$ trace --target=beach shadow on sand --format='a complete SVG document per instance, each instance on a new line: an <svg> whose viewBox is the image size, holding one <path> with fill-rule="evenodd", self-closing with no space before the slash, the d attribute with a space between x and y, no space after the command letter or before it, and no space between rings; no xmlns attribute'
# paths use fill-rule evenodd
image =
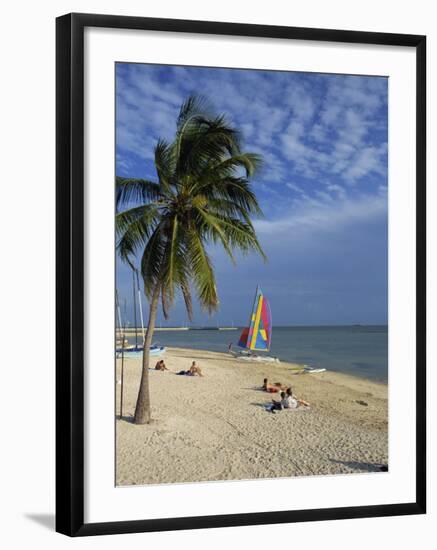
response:
<svg viewBox="0 0 437 550"><path fill-rule="evenodd" d="M384 464L376 463L370 463L355 461L345 461L333 459L330 458L329 460L334 463L344 465L350 468L355 470L359 470L367 472L388 472L388 465Z"/></svg>
<svg viewBox="0 0 437 550"><path fill-rule="evenodd" d="M132 424L134 423L134 416L130 415L124 415L120 417L120 416L118 413L116 416L116 420L121 421L123 421Z"/></svg>
<svg viewBox="0 0 437 550"><path fill-rule="evenodd" d="M128 423L132 425L140 427L145 426L155 426L161 423L160 422L160 421L156 419L152 418L149 423L145 424L135 424L133 415L123 415L121 418L119 414L117 414L116 417L116 421L120 421Z"/></svg>
<svg viewBox="0 0 437 550"><path fill-rule="evenodd" d="M258 403L260 402L251 402L250 405L266 409L266 406L270 404L270 402Z"/></svg>
<svg viewBox="0 0 437 550"><path fill-rule="evenodd" d="M31 520L47 529L51 531L55 531L55 514L29 513L25 514L26 518Z"/></svg>

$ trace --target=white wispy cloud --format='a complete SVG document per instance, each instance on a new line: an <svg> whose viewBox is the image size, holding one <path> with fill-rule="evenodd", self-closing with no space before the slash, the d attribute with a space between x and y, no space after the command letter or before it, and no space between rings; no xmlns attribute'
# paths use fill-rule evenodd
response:
<svg viewBox="0 0 437 550"><path fill-rule="evenodd" d="M386 174L386 164L385 160L386 156L386 147L385 144L379 147L369 146L362 147L354 154L353 159L345 169L343 175L345 180L353 182L371 172L377 173L381 175Z"/></svg>
<svg viewBox="0 0 437 550"><path fill-rule="evenodd" d="M345 197L340 186L331 185L329 190L336 192L336 197L323 192L318 192L315 197L297 199L287 216L272 220L256 220L255 226L260 235L269 235L279 237L284 234L295 235L297 231L301 237L305 234L311 234L315 232L325 232L329 230L338 230L357 223L366 222L385 216L387 212L387 196L383 193L376 195L362 195L352 198Z"/></svg>

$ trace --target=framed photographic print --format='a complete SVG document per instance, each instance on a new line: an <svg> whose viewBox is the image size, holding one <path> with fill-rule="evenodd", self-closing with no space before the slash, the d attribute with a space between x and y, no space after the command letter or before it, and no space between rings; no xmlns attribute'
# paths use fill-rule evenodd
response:
<svg viewBox="0 0 437 550"><path fill-rule="evenodd" d="M57 19L57 531L72 536L230 526L425 513L425 37L421 36L69 13Z"/></svg>

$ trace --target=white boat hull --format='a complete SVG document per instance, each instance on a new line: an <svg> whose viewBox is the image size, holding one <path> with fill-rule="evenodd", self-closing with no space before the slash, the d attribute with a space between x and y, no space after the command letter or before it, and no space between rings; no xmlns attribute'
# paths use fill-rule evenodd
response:
<svg viewBox="0 0 437 550"><path fill-rule="evenodd" d="M291 369L294 373L295 374L315 374L319 373L326 372L327 368L314 368L306 366L301 366L303 367L294 367Z"/></svg>
<svg viewBox="0 0 437 550"><path fill-rule="evenodd" d="M128 356L134 356L136 357L143 354L143 349L139 347L137 348L134 346L129 347L131 348L126 348L123 350L127 357ZM149 353L150 357L154 357L159 356L166 352L166 348L163 346L154 346L150 348L150 352ZM123 351L119 348L115 351L119 354Z"/></svg>
<svg viewBox="0 0 437 550"><path fill-rule="evenodd" d="M231 352L232 356L238 360L240 360L250 362L261 362L278 363L281 361L276 357L266 356L254 355L250 354L242 353Z"/></svg>
<svg viewBox="0 0 437 550"><path fill-rule="evenodd" d="M306 372L310 374L314 374L324 372L326 371L326 368L318 368L314 369L310 368L311 369L305 369L305 373Z"/></svg>

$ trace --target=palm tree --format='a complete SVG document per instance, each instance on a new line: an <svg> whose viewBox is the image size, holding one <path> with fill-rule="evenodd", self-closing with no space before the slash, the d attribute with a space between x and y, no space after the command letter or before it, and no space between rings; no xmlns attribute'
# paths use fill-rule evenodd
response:
<svg viewBox="0 0 437 550"><path fill-rule="evenodd" d="M134 418L136 424L150 423L150 404L148 372L150 351L159 301L162 303L163 315L167 318L176 293L180 291L184 299L188 315L192 320L192 288L194 288L201 306L210 313L217 309L219 303L213 266L206 248L208 244L220 243L234 263L233 249L246 253L253 250L264 256L250 217L263 215L248 180L262 163L259 155L242 152L239 134L223 117L211 113L204 99L192 95L182 105L177 119L175 139L171 144L159 139L153 153L158 181L116 177L117 214L116 219L117 249L121 259L133 267L137 253L141 252L141 273L144 283L144 290L149 302L149 318L143 353L142 374Z"/></svg>

